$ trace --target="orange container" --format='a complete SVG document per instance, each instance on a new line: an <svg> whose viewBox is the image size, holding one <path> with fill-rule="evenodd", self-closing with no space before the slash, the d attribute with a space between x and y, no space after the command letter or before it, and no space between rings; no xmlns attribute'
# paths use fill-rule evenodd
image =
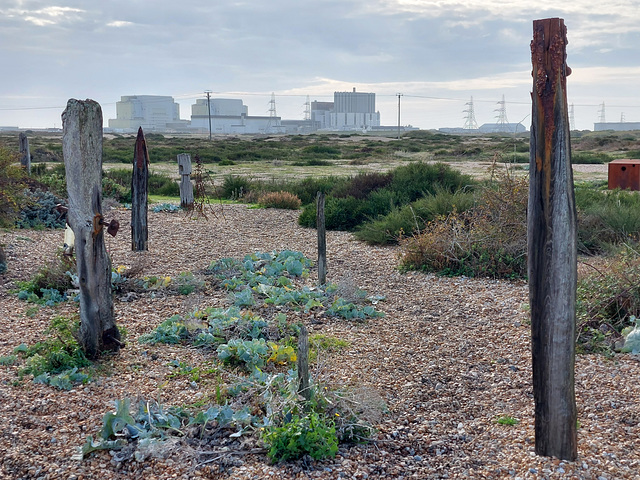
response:
<svg viewBox="0 0 640 480"><path fill-rule="evenodd" d="M616 189L616 188L633 190L637 191L640 190L640 159L619 159L613 161L608 164L608 189Z"/></svg>

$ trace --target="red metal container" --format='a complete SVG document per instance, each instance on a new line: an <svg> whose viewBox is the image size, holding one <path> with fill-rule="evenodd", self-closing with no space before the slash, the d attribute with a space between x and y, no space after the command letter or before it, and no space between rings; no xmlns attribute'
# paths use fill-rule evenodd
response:
<svg viewBox="0 0 640 480"><path fill-rule="evenodd" d="M608 189L614 189L618 188L623 189L628 189L637 191L640 190L640 159L620 159L609 162L608 166Z"/></svg>

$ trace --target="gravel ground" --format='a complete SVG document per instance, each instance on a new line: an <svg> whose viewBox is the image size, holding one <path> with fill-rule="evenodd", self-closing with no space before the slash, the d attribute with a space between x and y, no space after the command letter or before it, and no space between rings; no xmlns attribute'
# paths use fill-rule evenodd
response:
<svg viewBox="0 0 640 480"><path fill-rule="evenodd" d="M27 381L16 382L17 367L0 367L0 477L9 479L230 478L289 478L364 479L368 478L623 479L640 478L640 388L640 358L621 354L612 359L587 355L576 358L576 390L580 427L578 431L579 457L575 463L534 455L533 402L531 379L530 333L526 311L527 291L526 283L438 277L420 273L401 274L396 270L398 248L372 247L355 241L349 233L328 232L328 280L362 287L369 293L387 296L379 306L387 316L359 323L301 315L311 332L336 336L351 341L349 348L324 360L323 381L352 387L364 402L383 400L388 410L377 420L375 442L341 449L335 458L325 461L271 465L263 454L242 452L231 464L199 464L193 453L177 446L145 461L114 462L108 451L96 452L81 462L70 459L78 446L101 429L103 414L113 409L113 400L124 398L160 399L165 406L194 402L202 393L177 380L168 382L169 361L176 358L198 361L203 353L182 347L140 345L136 339L176 312L185 313L198 307L226 305L226 296L212 289L196 295L153 298L146 294L130 302L115 301L116 321L127 328L129 344L120 354L101 362L102 377L68 392ZM206 220L190 220L182 214L149 213L150 241L149 253L130 252L129 212L117 210L106 213L107 221L117 217L122 227L117 237L106 240L114 265L144 264L145 275L171 275L202 270L215 259L261 251L293 249L315 258L316 231L297 227L297 212L249 209L241 205L231 205ZM0 277L0 292L4 327L0 331L0 356L11 354L17 344L37 342L53 315L71 313L76 307L71 302L41 309L33 316L25 315L28 305L9 292L16 280L30 278L53 254L62 240L62 231L4 231L0 233L9 261L9 272ZM516 426L499 425L495 419L507 415L520 420Z"/></svg>

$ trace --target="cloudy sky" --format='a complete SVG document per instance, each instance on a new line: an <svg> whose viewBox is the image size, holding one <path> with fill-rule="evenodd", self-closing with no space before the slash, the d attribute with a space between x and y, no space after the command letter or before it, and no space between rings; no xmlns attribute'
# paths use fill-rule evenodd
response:
<svg viewBox="0 0 640 480"><path fill-rule="evenodd" d="M251 115L268 115L271 92L276 94L277 114L284 119L302 119L307 94L311 100L332 101L334 90L376 92L376 105L384 125L397 125L398 92L401 96L401 122L422 128L461 127L472 95L477 124L496 122L503 94L509 121L530 124L530 92L532 88L530 49L533 19L562 17L568 29L568 64L574 72L568 79L568 102L574 105L575 128L592 130L605 104L606 121L640 121L640 0L360 0L95 0L0 0L0 126L39 127L61 127L60 115L69 98L91 98L101 103L105 120L115 117L115 103L124 95L172 95L180 105L181 118L190 118L190 105L208 89L215 97L243 99Z"/></svg>

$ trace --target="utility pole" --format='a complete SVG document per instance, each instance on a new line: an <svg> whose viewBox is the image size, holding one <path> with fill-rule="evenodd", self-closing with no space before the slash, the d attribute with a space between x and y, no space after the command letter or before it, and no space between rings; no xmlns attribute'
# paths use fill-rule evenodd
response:
<svg viewBox="0 0 640 480"><path fill-rule="evenodd" d="M209 131L209 141L213 140L212 139L212 133L211 118L210 99L211 90L206 90L205 92L207 96L208 115Z"/></svg>
<svg viewBox="0 0 640 480"><path fill-rule="evenodd" d="M397 137L399 141L400 138L401 118L401 96L403 96L402 92L397 94L398 100L398 133Z"/></svg>

